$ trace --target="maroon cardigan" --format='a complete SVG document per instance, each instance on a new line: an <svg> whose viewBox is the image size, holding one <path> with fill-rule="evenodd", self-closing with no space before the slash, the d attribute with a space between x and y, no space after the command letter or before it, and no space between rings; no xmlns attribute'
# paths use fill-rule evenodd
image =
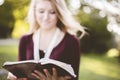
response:
<svg viewBox="0 0 120 80"><path fill-rule="evenodd" d="M53 59L61 61L66 63L71 64L74 70L76 75L77 75L77 77L71 80L78 80L79 64L80 64L79 60L80 62L80 46L78 38L74 37L76 36L71 35L68 33L66 33L62 41L55 47L54 47L50 56L51 59ZM18 59L21 60L29 60L34 58L33 54L34 50L33 47L34 49L33 45L33 41L32 38L33 34L28 34L30 35L25 35L20 38L19 47L19 54Z"/></svg>

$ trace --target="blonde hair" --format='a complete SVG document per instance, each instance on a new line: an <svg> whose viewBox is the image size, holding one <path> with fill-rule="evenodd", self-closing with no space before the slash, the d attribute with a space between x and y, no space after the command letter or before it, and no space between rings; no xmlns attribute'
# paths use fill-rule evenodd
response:
<svg viewBox="0 0 120 80"><path fill-rule="evenodd" d="M53 8L54 8L57 15L58 19L57 25L62 31L67 32L67 31L72 34L76 34L77 31L81 31L82 33L80 37L81 39L85 33L84 27L81 26L73 17L68 9L66 5L65 0L49 0L47 1L51 1ZM40 27L37 23L35 17L35 10L36 4L38 0L31 0L30 7L28 13L27 19L29 23L30 27L30 33L33 33Z"/></svg>

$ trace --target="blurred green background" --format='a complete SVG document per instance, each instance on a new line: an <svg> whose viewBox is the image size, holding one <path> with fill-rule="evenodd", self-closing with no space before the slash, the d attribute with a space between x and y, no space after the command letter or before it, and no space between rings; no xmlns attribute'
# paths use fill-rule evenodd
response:
<svg viewBox="0 0 120 80"><path fill-rule="evenodd" d="M71 11L76 20L80 21L81 26L85 26L87 29L85 30L89 33L80 40L81 46L81 50L82 54L80 64L80 71L79 80L120 80L120 32L120 14L113 10L118 9L117 11L120 11L118 7L115 6L120 3L120 1L116 0L104 0L108 3L110 8L110 4L114 7L112 11L111 13L110 10L107 10L107 4L101 0L102 1L99 1L99 5L97 4L98 2L94 3L98 0L91 1L93 0L75 0L77 1L71 0L65 0L67 3L68 7ZM0 80L6 80L7 72L2 67L3 63L6 61L15 61L17 60L18 52L18 48L19 38L24 34L26 34L29 29L29 25L28 24L25 20L27 13L30 0L0 0ZM101 3L103 3L101 5L104 5L104 8L100 7L100 2ZM117 2L114 6L111 1ZM80 35L80 32L77 32L78 36ZM118 25L117 27L115 26Z"/></svg>

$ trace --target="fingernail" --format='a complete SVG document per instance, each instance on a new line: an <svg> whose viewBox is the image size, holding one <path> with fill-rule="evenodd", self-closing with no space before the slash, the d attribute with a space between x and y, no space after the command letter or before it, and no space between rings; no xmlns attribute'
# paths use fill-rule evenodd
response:
<svg viewBox="0 0 120 80"><path fill-rule="evenodd" d="M46 72L47 70L48 69L44 69L42 70Z"/></svg>

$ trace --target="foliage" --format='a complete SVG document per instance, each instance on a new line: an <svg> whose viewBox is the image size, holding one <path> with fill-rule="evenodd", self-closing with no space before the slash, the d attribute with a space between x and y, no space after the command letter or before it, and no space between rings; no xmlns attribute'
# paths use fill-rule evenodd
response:
<svg viewBox="0 0 120 80"><path fill-rule="evenodd" d="M79 10L78 16L77 14L76 17L81 24L81 25L86 27L88 28L87 30L89 34L89 35L84 37L81 41L81 46L83 47L81 47L83 52L94 52L101 53L106 52L109 48L113 47L111 45L111 34L107 31L106 27L107 23L107 19L105 18L100 18L98 15L98 11L93 9L92 8L92 12L91 14L87 14L82 11L82 6ZM30 0L20 1L22 0L5 0L5 3L1 6L0 7L0 12L1 10L0 15L1 19L0 20L0 38L12 37L13 38L18 38L28 30L28 25L24 20L26 16L28 8L28 3L29 5ZM66 0L67 4L68 6L69 4L69 0Z"/></svg>
<svg viewBox="0 0 120 80"><path fill-rule="evenodd" d="M92 52L103 53L107 51L110 47L113 47L109 45L111 45L111 41L112 37L110 33L108 32L106 27L107 23L107 22L106 18L101 18L99 17L98 12L97 10L93 10L91 14L87 14L82 11L83 10L79 10L79 14L77 15L77 19L80 21L81 25L85 26L86 27L87 27L86 31L88 32L88 35L84 37L81 41L82 51L85 52Z"/></svg>
<svg viewBox="0 0 120 80"><path fill-rule="evenodd" d="M11 35L13 39L14 38L18 38L22 35L26 33L28 30L29 29L28 24L25 20L27 14L28 8L27 4L26 6L22 7L23 8L15 9L13 12L13 14L15 18L14 28Z"/></svg>
<svg viewBox="0 0 120 80"><path fill-rule="evenodd" d="M13 11L11 3L7 3L7 1L5 1L5 3L1 6L0 7L0 12L1 10L0 15L0 19L1 17L0 22L0 38L9 37L11 32L12 32L15 19L14 18L13 14L12 13L12 9Z"/></svg>
<svg viewBox="0 0 120 80"><path fill-rule="evenodd" d="M20 20L21 19L25 18L26 14L25 16L25 10L24 9L25 5L28 5L29 1L29 0L22 1L20 0L15 1L17 0L5 0L5 3L1 6L0 7L0 12L1 10L0 15L1 19L0 20L0 38L6 38L11 37L11 34L14 28L15 21L18 19L18 16ZM21 11L16 17L15 11L17 10Z"/></svg>

